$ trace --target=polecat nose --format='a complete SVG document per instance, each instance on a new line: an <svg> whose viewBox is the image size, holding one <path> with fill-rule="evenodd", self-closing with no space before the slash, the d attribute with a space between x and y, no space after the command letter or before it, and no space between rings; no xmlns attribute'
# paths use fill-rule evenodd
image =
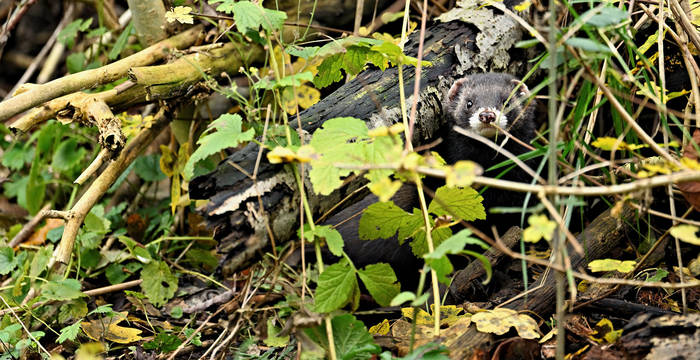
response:
<svg viewBox="0 0 700 360"><path fill-rule="evenodd" d="M479 120L483 123L488 124L494 122L496 119L496 114L492 111L487 110L482 112L479 115Z"/></svg>

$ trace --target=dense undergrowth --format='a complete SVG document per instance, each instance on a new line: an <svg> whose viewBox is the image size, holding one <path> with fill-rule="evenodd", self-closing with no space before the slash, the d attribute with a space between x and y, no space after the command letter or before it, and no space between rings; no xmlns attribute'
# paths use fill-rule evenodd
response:
<svg viewBox="0 0 700 360"><path fill-rule="evenodd" d="M409 31L420 37L421 12L385 14L386 31L368 33L365 28L333 38L318 34L324 27L296 27L296 37L287 35L293 9L274 10L274 3L222 0L203 1L171 1L166 17L175 31L194 22L205 23L210 34L190 52L213 50L215 42L234 43L238 50L262 49L245 63L223 75L203 72L195 91L156 104L176 114L177 120L119 175L85 216L66 264L56 260L55 252L64 238L64 221L89 187L73 182L101 152L97 128L52 119L24 134L13 134L7 125L1 127L3 205L13 215L2 218L0 257L0 358L125 356L267 358L391 358L396 355L380 347L371 335L392 335L410 340L398 347L408 359L448 357L449 342L428 342L438 331L455 336L458 327L476 323L480 331L502 335L513 327L522 339L540 338L563 321L564 303L558 303L559 315L518 313L507 309L465 309L439 304L438 283L449 284L453 266L450 255L465 255L484 264L487 282L493 270L480 249L488 249L491 235L478 236L459 224L489 217L475 188L493 185L478 177L479 167L469 160L446 166L438 153L415 152L409 140L416 114L403 108L403 122L370 130L364 120L348 117L329 119L315 133L299 137L295 115L315 104L340 84L368 68L401 67L399 75L432 65L421 57L404 55L403 48ZM526 261L551 262L563 272L560 290L573 300L604 273L637 290L636 300L674 311L698 310L698 225L691 207L699 205L695 189L700 168L692 136L698 120L697 18L699 3L673 1L661 10L654 2L565 1L555 9L526 1L509 10L500 3L485 4L520 18L529 34L516 46L534 55L522 81L530 86L531 99L539 103L538 137L521 156L547 183L500 185L514 191L531 191L532 202L521 208L499 210L522 213L521 285L528 288L545 270ZM266 249L259 262L227 279L221 275L217 244L200 211L202 201L190 200L187 185L193 177L209 173L229 153L252 141L268 150L259 160L283 165L296 181L301 218L296 239ZM383 200L370 206L360 219L360 239L396 238L411 241L412 252L426 261L416 289L401 288L391 267L381 263L358 268L344 252L342 236L331 226L316 224L306 194L328 195L354 176L365 178L368 190ZM67 47L63 72L74 73L101 67L144 49L131 22L110 34L101 8L84 8L59 33L56 40ZM571 269L563 246L605 210L619 214L625 206L635 209L637 215L628 223L633 231L624 247L584 269ZM158 110L146 104L116 114L128 144L158 121ZM415 182L420 192L420 207L408 213L388 201L404 182ZM401 308L402 320L390 321L355 313L362 302ZM283 260L302 240L317 253L316 263L293 269ZM426 176L445 177L445 185L425 199L421 185ZM36 214L47 215L19 244L13 240ZM616 343L622 322L608 323L608 337L598 333L601 342ZM128 79L124 78L86 91L91 94L110 91ZM210 92L226 100L223 111L205 99ZM325 264L320 255L322 246L341 260ZM687 24L676 7L687 6ZM511 161L496 166L506 171L516 165ZM431 14L447 11L431 4ZM458 5L468 9L475 5L466 0ZM551 27L546 26L547 16L556 18ZM186 55L175 51L170 60Z"/></svg>

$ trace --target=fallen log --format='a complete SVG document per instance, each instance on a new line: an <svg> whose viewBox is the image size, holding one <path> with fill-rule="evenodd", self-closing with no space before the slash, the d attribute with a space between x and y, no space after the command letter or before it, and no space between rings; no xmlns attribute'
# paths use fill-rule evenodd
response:
<svg viewBox="0 0 700 360"><path fill-rule="evenodd" d="M209 224L214 230L214 237L219 243L219 251L225 255L222 261L224 274L229 274L254 260L256 253L270 243L270 235L277 242L289 240L297 231L300 205L294 178L283 166L258 161L259 145L251 143L222 161L214 172L192 179L189 189L191 199L209 199L209 203L200 209ZM441 100L454 78L470 72L497 71L523 74L526 67L526 58L519 49L512 47L521 37L520 27L512 19L504 15L494 15L492 11L484 9L483 16L490 16L496 28L488 34L489 41L482 36L477 38L480 27L459 21L432 24L426 31L423 58L432 64L423 69L418 100L408 97L406 105L408 109L413 101L417 101L417 120L413 137L414 146L424 144L433 139L443 120ZM400 114L397 67L383 71L372 69L366 70L312 107L298 115L304 132L311 133L329 119L342 116L350 116L366 120L370 128L401 122ZM362 185L361 179L354 179L346 186L328 196L318 197L308 185L309 203L315 217L321 215ZM414 70L406 66L404 72L404 90L410 95L414 86ZM406 54L417 56L418 39L415 33L406 45ZM489 59L484 53L493 54ZM294 118L290 123L298 124ZM502 41L505 36L510 41Z"/></svg>

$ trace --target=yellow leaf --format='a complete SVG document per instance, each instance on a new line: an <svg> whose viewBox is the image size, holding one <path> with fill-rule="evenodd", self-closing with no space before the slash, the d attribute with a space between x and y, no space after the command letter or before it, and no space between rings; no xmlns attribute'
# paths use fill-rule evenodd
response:
<svg viewBox="0 0 700 360"><path fill-rule="evenodd" d="M608 344L612 344L616 342L622 334L623 329L615 330L613 325L611 321L607 318L603 318L596 324L596 328L590 338L595 341L599 343L607 342ZM593 335L600 335L597 337Z"/></svg>
<svg viewBox="0 0 700 360"><path fill-rule="evenodd" d="M192 8L185 6L178 6L173 9L165 13L165 17L168 23L173 23L171 22L177 21L184 24L193 24L193 15L190 15Z"/></svg>
<svg viewBox="0 0 700 360"><path fill-rule="evenodd" d="M271 151L267 153L267 158L270 163L275 164L285 162L307 162L311 161L314 155L313 149L308 145L300 147L296 152L289 148L278 146Z"/></svg>
<svg viewBox="0 0 700 360"><path fill-rule="evenodd" d="M394 194L398 191L402 184L400 181L391 181L388 177L384 177L379 181L370 183L369 186L370 191L378 197L380 202L384 202L389 201Z"/></svg>
<svg viewBox="0 0 700 360"><path fill-rule="evenodd" d="M140 336L141 330L119 326L118 324L126 318L127 312L120 312L113 316L101 318L87 322L82 322L81 326L86 335L90 338L96 341L106 340L122 344L126 344L142 340Z"/></svg>
<svg viewBox="0 0 700 360"><path fill-rule="evenodd" d="M476 313L471 316L471 320L476 324L478 331L492 333L498 335L502 335L509 331L510 327L515 327L520 337L527 339L535 339L540 337L539 330L536 321L529 316L524 314L519 314L513 310L505 308L494 309Z"/></svg>
<svg viewBox="0 0 700 360"><path fill-rule="evenodd" d="M686 157L682 157L680 160L681 165L686 168L692 170L700 170L700 163L697 162L697 160L691 159Z"/></svg>
<svg viewBox="0 0 700 360"><path fill-rule="evenodd" d="M552 238L553 233L557 225L555 222L550 220L546 215L532 215L528 218L528 222L530 226L523 231L523 240L526 242L537 242L544 238L549 242Z"/></svg>
<svg viewBox="0 0 700 360"><path fill-rule="evenodd" d="M161 157L159 163L162 172L168 177L172 177L175 173L176 156L172 150L168 146L164 145L160 145Z"/></svg>
<svg viewBox="0 0 700 360"><path fill-rule="evenodd" d="M698 238L696 234L698 230L698 227L691 225L684 224L682 225L678 225L671 228L670 231L671 235L677 238L682 241L692 244L696 245L700 245L700 238Z"/></svg>
<svg viewBox="0 0 700 360"><path fill-rule="evenodd" d="M413 307L401 308L403 316L411 320L415 321L417 325L429 325L433 323L432 317L429 313L422 309L418 307L416 314L416 319L413 318Z"/></svg>
<svg viewBox="0 0 700 360"><path fill-rule="evenodd" d="M317 103L320 99L320 92L316 89L307 85L301 85L297 87L288 87L283 90L282 97L284 104L285 110L288 114L295 115L298 107L306 109Z"/></svg>
<svg viewBox="0 0 700 360"><path fill-rule="evenodd" d="M388 335L390 330L390 325L388 320L384 319L383 321L369 328L369 333L373 335Z"/></svg>
<svg viewBox="0 0 700 360"><path fill-rule="evenodd" d="M413 152L411 153L410 153L402 159L402 163L401 165L403 169L410 170L414 170L420 165L423 163L423 157L418 154L414 152Z"/></svg>
<svg viewBox="0 0 700 360"><path fill-rule="evenodd" d="M613 271L617 271L623 273L627 273L633 270L636 265L636 262L631 260L626 261L622 261L614 259L599 259L591 261L588 265L588 268L593 272Z"/></svg>
<svg viewBox="0 0 700 360"><path fill-rule="evenodd" d="M481 172L481 168L477 164L472 161L466 161L462 160L457 162L452 166L448 166L444 168L446 179L446 185L452 187L456 186L461 187L471 186L475 176Z"/></svg>
<svg viewBox="0 0 700 360"><path fill-rule="evenodd" d="M514 10L519 11L523 11L527 9L531 6L531 4L530 0L525 0L519 4L514 6Z"/></svg>
<svg viewBox="0 0 700 360"><path fill-rule="evenodd" d="M637 145L639 144L628 144L623 141L613 137L598 137L591 145L606 151L627 150L633 151L642 148L649 147L645 144Z"/></svg>
<svg viewBox="0 0 700 360"><path fill-rule="evenodd" d="M104 358L99 355L105 353L106 350L103 344L98 342L93 342L89 343L85 343L80 345L75 354L75 360L101 360Z"/></svg>

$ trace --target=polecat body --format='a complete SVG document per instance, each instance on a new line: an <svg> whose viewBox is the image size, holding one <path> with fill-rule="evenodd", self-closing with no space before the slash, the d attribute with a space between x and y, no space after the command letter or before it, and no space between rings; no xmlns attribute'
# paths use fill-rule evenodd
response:
<svg viewBox="0 0 700 360"><path fill-rule="evenodd" d="M500 143L506 139L492 124L504 129L525 143L529 143L535 136L534 106L527 104L529 93L527 87L513 76L505 74L488 73L470 75L455 82L446 96L444 103L446 122L440 135L443 141L436 150L450 164L460 160L471 160L480 164L485 170L507 158L492 148L478 141L467 137L452 130L455 125ZM341 233L345 242L345 250L358 268L377 262L387 262L393 267L405 289L413 290L418 278L417 273L422 266L422 261L412 254L408 240L400 246L397 239L360 240L357 232L360 216L353 216L379 200L373 195L369 195L361 200L328 219L326 224L342 224L335 228ZM519 194L508 195L501 191L487 191L483 193L485 207L522 205L524 197ZM408 212L419 207L415 186L408 184L402 187L392 199L397 206ZM513 181L529 181L530 177L527 173L516 167L502 177ZM527 149L515 141L509 140L501 147L516 155L524 153ZM500 230L516 224L512 216L508 220L498 219ZM441 186L440 181L426 181L429 187ZM491 219L487 214L487 223L491 223Z"/></svg>

